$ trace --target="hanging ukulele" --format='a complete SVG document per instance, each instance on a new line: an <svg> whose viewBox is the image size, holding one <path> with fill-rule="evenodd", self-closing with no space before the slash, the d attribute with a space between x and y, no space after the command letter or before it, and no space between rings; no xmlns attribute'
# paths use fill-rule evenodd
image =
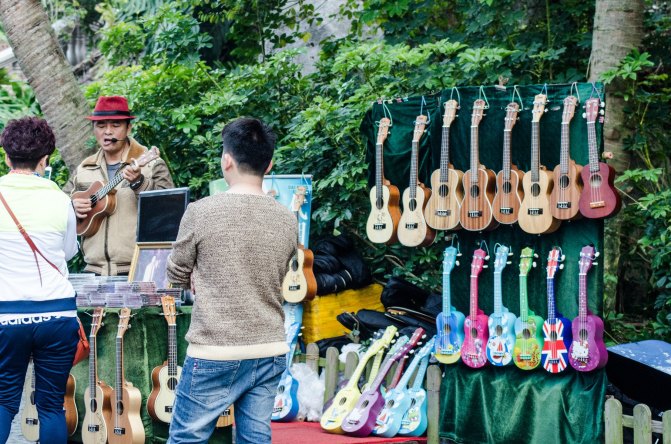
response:
<svg viewBox="0 0 671 444"><path fill-rule="evenodd" d="M585 372L604 367L608 360L608 354L603 339L603 322L598 316L594 315L588 310L587 281L587 274L594 263L593 260L599 255L591 244L583 247L580 253L579 270L579 315L572 322L573 339L569 351L569 361L571 366L578 371Z"/></svg>
<svg viewBox="0 0 671 444"><path fill-rule="evenodd" d="M562 269L564 264L559 264L566 258L561 253L561 249L555 246L548 255L547 278L548 319L543 324L544 343L541 358L543 367L550 373L559 373L565 370L568 365L568 349L572 341L571 322L556 311L554 283L558 269Z"/></svg>
<svg viewBox="0 0 671 444"><path fill-rule="evenodd" d="M515 165L511 163L511 148L512 130L518 119L519 104L515 102L510 102L506 108L506 112L504 132L503 155L503 168L497 175L496 179L497 189L493 204L493 214L496 220L502 224L512 224L517 222L523 193L522 188L522 178L524 174Z"/></svg>
<svg viewBox="0 0 671 444"><path fill-rule="evenodd" d="M544 113L547 99L544 94L535 95L533 111L531 144L532 142L531 157L531 170L525 174L523 179L524 197L521 205L518 224L526 232L532 234L552 233L560 227L560 221L554 218L551 213L549 196L553 187L553 180L551 174L544 169L540 164L540 119Z"/></svg>
<svg viewBox="0 0 671 444"><path fill-rule="evenodd" d="M471 266L470 285L470 315L465 319L464 326L465 336L461 352L461 358L464 363L472 368L478 368L482 367L487 363L486 352L486 346L488 338L487 323L488 325L488 318L478 306L478 279L482 269L488 267L483 263L490 258L481 247L474 252Z"/></svg>
<svg viewBox="0 0 671 444"><path fill-rule="evenodd" d="M440 167L431 174L431 185L432 193L425 210L425 217L428 225L437 230L449 230L461 228L459 222L461 203L463 196L462 182L463 172L455 169L450 163L449 150L450 127L455 118L458 105L456 100L448 100L445 104L445 110L442 129Z"/></svg>
<svg viewBox="0 0 671 444"><path fill-rule="evenodd" d="M399 199L400 195L397 187L393 185L384 177L383 146L388 134L389 129L391 122L389 118L381 118L379 124L376 145L376 166L375 185L370 192L371 211L368 217L366 228L366 232L369 240L374 243L382 243L391 244L397 242L397 230L399 221L401 216L399 204Z"/></svg>
<svg viewBox="0 0 671 444"><path fill-rule="evenodd" d="M295 214L299 223L298 238L298 245L295 253L289 262L289 268L283 280L282 287L282 295L287 302L294 303L313 300L317 291L317 284L313 270L313 264L314 256L311 250L304 247L301 243L300 218L299 219L300 209L304 202L306 191L306 186L297 186L292 201L292 210Z"/></svg>
<svg viewBox="0 0 671 444"><path fill-rule="evenodd" d="M450 279L451 273L455 266L459 264L455 257L460 256L456 247L450 246L445 249L443 263L442 312L436 317L437 331L435 343L435 357L440 363L450 364L459 360L461 355L461 349L464 339L464 314L456 310L451 304L451 290Z"/></svg>
<svg viewBox="0 0 671 444"><path fill-rule="evenodd" d="M513 359L516 366L521 369L526 370L532 370L539 366L541 359L541 350L543 346L542 326L543 320L540 316L536 316L528 307L527 283L527 276L532 267L536 267L536 263L532 259L536 256L532 248L527 247L522 250L520 257L520 272L519 277L520 299L520 314L515 323L515 327L516 339L513 352Z"/></svg>
<svg viewBox="0 0 671 444"><path fill-rule="evenodd" d="M561 128L561 141L560 164L556 166L553 173L554 185L550 199L552 215L559 220L567 220L574 219L581 216L579 210L579 201L582 189L581 170L583 168L576 164L570 157L570 122L573 118L578 99L574 96L568 96L564 100Z"/></svg>
<svg viewBox="0 0 671 444"><path fill-rule="evenodd" d="M495 256L494 273L494 312L488 319L489 337L487 344L487 358L492 365L499 366L504 366L510 364L512 360L512 353L515 341L514 326L517 317L505 307L502 302L502 272L508 263L508 257L512 255L508 246L499 245L496 250Z"/></svg>
<svg viewBox="0 0 671 444"><path fill-rule="evenodd" d="M592 98L587 100L585 105L587 125L589 154L589 164L583 168L581 174L584 187L580 196L579 205L581 214L588 218L607 218L615 215L621 207L621 199L618 192L614 187L615 169L609 165L598 161L598 149L596 137L596 119L599 114L599 98Z"/></svg>
<svg viewBox="0 0 671 444"><path fill-rule="evenodd" d="M431 195L431 190L426 188L424 184L418 181L418 172L419 144L421 137L425 130L427 119L425 115L419 115L416 119L413 133L411 159L409 187L403 191L403 210L398 228L398 236L399 240L402 245L411 247L416 246L427 246L434 242L435 235L435 231L427 225L424 215L424 207L426 206L427 200Z"/></svg>
<svg viewBox="0 0 671 444"><path fill-rule="evenodd" d="M291 367L293 360L298 338L301 329L303 310L303 304L284 304L285 316L285 324L286 342L290 350L286 356L286 367L280 379L275 398L271 420L275 421L286 422L294 420L298 414L299 410L299 406L297 394L299 386L299 382L294 377L291 372Z"/></svg>

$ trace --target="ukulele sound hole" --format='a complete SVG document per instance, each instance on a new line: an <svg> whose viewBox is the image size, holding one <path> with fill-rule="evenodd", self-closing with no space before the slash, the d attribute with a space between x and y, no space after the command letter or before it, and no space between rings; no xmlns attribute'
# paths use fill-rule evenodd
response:
<svg viewBox="0 0 671 444"><path fill-rule="evenodd" d="M553 330L550 334L550 337L551 341L556 341L557 339L557 333L554 331Z"/></svg>
<svg viewBox="0 0 671 444"><path fill-rule="evenodd" d="M376 199L376 208L379 210L381 210L383 207L384 202L382 197Z"/></svg>
<svg viewBox="0 0 671 444"><path fill-rule="evenodd" d="M536 183L533 183L531 187L531 194L535 197L539 196L540 194L540 185Z"/></svg>
<svg viewBox="0 0 671 444"><path fill-rule="evenodd" d="M416 400L417 399L413 398L410 405L410 408L414 407L416 404Z"/></svg>
<svg viewBox="0 0 671 444"><path fill-rule="evenodd" d="M417 207L417 204L416 199L410 199L409 202L409 207L410 211L414 211Z"/></svg>
<svg viewBox="0 0 671 444"><path fill-rule="evenodd" d="M512 188L511 184L509 181L505 181L503 184L502 188L504 193L507 194L508 194L511 192Z"/></svg>
<svg viewBox="0 0 671 444"><path fill-rule="evenodd" d="M443 330L446 335L449 335L451 333L451 329L449 324L445 324Z"/></svg>
<svg viewBox="0 0 671 444"><path fill-rule="evenodd" d="M524 329L523 332L523 338L525 339L529 339L531 336L531 334L529 330L528 329Z"/></svg>
<svg viewBox="0 0 671 444"><path fill-rule="evenodd" d="M438 193L440 197L446 197L448 194L448 186L446 185L440 185L438 189Z"/></svg>
<svg viewBox="0 0 671 444"><path fill-rule="evenodd" d="M600 174L592 174L590 177L590 183L591 187L597 188L601 186L602 182L602 178Z"/></svg>
<svg viewBox="0 0 671 444"><path fill-rule="evenodd" d="M95 399L91 399L90 402L90 409L92 413L95 413L97 410L97 403Z"/></svg>
<svg viewBox="0 0 671 444"><path fill-rule="evenodd" d="M583 329L581 329L579 333L580 340L582 341L586 341L588 338L588 334L587 330Z"/></svg>
<svg viewBox="0 0 671 444"><path fill-rule="evenodd" d="M346 402L346 398L342 398L339 403L340 406L344 405Z"/></svg>
<svg viewBox="0 0 671 444"><path fill-rule="evenodd" d="M365 400L362 405L361 408L366 408L368 406L369 402L368 400Z"/></svg>
<svg viewBox="0 0 671 444"><path fill-rule="evenodd" d="M471 185L470 190L470 196L473 198L477 198L480 194L479 186L477 185Z"/></svg>
<svg viewBox="0 0 671 444"><path fill-rule="evenodd" d="M293 260L291 262L291 268L293 272L296 272L298 269L298 261L296 257L294 256Z"/></svg>
<svg viewBox="0 0 671 444"><path fill-rule="evenodd" d="M394 405L394 400L392 399L387 402L387 408L392 408Z"/></svg>
<svg viewBox="0 0 671 444"><path fill-rule="evenodd" d="M117 415L121 415L124 413L124 409L123 402L119 401L118 401L116 405L117 409Z"/></svg>
<svg viewBox="0 0 671 444"><path fill-rule="evenodd" d="M569 177L566 175L562 175L559 180L559 184L561 188L566 188L569 186L570 180L569 182Z"/></svg>
<svg viewBox="0 0 671 444"><path fill-rule="evenodd" d="M176 387L178 382L176 378L172 377L173 378L169 378L167 384L169 389L171 390L175 390Z"/></svg>
<svg viewBox="0 0 671 444"><path fill-rule="evenodd" d="M476 338L478 337L478 333L477 329L473 327L472 329L471 327L471 336L472 338Z"/></svg>
<svg viewBox="0 0 671 444"><path fill-rule="evenodd" d="M501 336L503 331L503 329L501 325L497 325L495 331L496 329L496 334L497 336Z"/></svg>

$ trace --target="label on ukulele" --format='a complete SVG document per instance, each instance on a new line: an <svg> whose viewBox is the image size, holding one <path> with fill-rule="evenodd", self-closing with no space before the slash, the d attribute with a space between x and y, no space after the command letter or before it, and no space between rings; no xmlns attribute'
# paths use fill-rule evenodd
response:
<svg viewBox="0 0 671 444"><path fill-rule="evenodd" d="M174 406L165 406L165 412L168 413L172 413L173 407Z"/></svg>
<svg viewBox="0 0 671 444"><path fill-rule="evenodd" d="M125 433L125 428L120 427L116 427L113 429L113 433L116 435L124 435Z"/></svg>
<svg viewBox="0 0 671 444"><path fill-rule="evenodd" d="M99 425L88 425L87 430L92 433L98 432L100 430Z"/></svg>
<svg viewBox="0 0 671 444"><path fill-rule="evenodd" d="M468 217L475 218L483 217L482 216L482 211L478 211L480 210L476 211L468 211Z"/></svg>
<svg viewBox="0 0 671 444"><path fill-rule="evenodd" d="M301 287L300 284L293 284L295 285L291 285L288 287L289 291L295 291L300 290Z"/></svg>
<svg viewBox="0 0 671 444"><path fill-rule="evenodd" d="M386 229L386 223L376 223L373 225L373 229L376 230L382 230Z"/></svg>
<svg viewBox="0 0 671 444"><path fill-rule="evenodd" d="M570 209L571 207L571 202L558 202L557 204L557 208L560 209Z"/></svg>
<svg viewBox="0 0 671 444"><path fill-rule="evenodd" d="M500 208L500 213L505 215L509 215L513 213L513 209L508 207L504 207Z"/></svg>
<svg viewBox="0 0 671 444"><path fill-rule="evenodd" d="M451 215L451 210L447 209L439 209L435 211L435 215L438 216L443 217L447 217Z"/></svg>
<svg viewBox="0 0 671 444"><path fill-rule="evenodd" d="M543 213L543 209L541 208L529 208L528 210L528 214L531 215L542 215Z"/></svg>
<svg viewBox="0 0 671 444"><path fill-rule="evenodd" d="M407 228L405 229L417 229L418 227L418 223L406 223L405 227Z"/></svg>
<svg viewBox="0 0 671 444"><path fill-rule="evenodd" d="M35 418L26 418L26 424L31 425L37 425L39 421Z"/></svg>

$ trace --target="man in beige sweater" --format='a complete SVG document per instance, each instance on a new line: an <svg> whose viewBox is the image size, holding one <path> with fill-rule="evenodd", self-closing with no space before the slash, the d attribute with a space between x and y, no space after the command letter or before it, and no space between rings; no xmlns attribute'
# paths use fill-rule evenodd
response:
<svg viewBox="0 0 671 444"><path fill-rule="evenodd" d="M177 390L168 443L203 443L208 441L219 415L232 404L235 406L236 444L271 444L270 421L277 385L286 365L285 355L288 351L284 336L281 283L296 247L297 223L293 214L262 191L263 175L271 169L275 135L259 119L241 118L225 126L222 132L223 145L222 164L223 175L230 187L227 192L208 197L189 205L183 217L167 270L169 280L174 284L193 287L196 294L189 331L186 336L189 346Z"/></svg>

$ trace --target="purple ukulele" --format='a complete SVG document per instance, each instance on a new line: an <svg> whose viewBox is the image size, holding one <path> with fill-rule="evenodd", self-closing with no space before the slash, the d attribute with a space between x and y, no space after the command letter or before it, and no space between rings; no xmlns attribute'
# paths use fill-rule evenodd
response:
<svg viewBox="0 0 671 444"><path fill-rule="evenodd" d="M593 260L600 254L595 251L594 246L589 245L582 248L580 255L579 270L579 315L572 322L573 340L569 350L569 363L577 371L585 372L604 367L607 363L608 357L606 348L603 339L603 321L597 316L592 314L587 308L587 274L593 264Z"/></svg>
<svg viewBox="0 0 671 444"><path fill-rule="evenodd" d="M380 390L381 385L392 366L396 362L402 359L409 353L411 349L417 345L421 338L425 336L425 331L421 328L417 328L408 343L393 355L390 359L386 359L383 367L381 368L371 386L363 392L354 408L344 419L341 426L343 431L348 435L362 437L369 436L375 427L377 418L384 406L385 400Z"/></svg>
<svg viewBox="0 0 671 444"><path fill-rule="evenodd" d="M471 266L470 285L470 315L465 319L464 326L465 339L462 346L461 355L462 361L471 368L479 368L484 366L487 362L487 358L486 354L488 338L488 316L483 313L478 307L478 280L480 273L485 266L484 262L490 258L483 249L481 248L475 250Z"/></svg>

